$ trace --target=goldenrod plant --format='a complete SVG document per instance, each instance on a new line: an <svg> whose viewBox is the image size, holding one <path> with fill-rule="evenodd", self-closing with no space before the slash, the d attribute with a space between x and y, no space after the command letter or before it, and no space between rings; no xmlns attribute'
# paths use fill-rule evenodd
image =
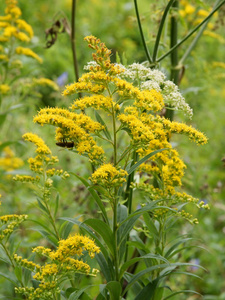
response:
<svg viewBox="0 0 225 300"><path fill-rule="evenodd" d="M23 134L23 139L36 145L36 156L28 159L29 169L28 173L20 172L12 178L16 181L31 187L36 196L37 215L32 218L19 212L14 214L1 216L0 251L1 260L9 270L8 274L0 273L2 277L9 281L12 289L11 298L37 300L35 299L70 300L82 299L113 300L166 300L182 293L186 294L191 293L198 295L198 291L174 288L171 282L179 276L199 278L191 268L204 268L183 257L185 251L199 246L187 235L189 226L196 226L199 222L194 212L210 209L208 204L185 192L182 185L187 166L179 153L175 143L171 142L173 135L183 135L198 146L205 145L208 140L205 134L190 125L173 119L173 111L179 111L191 120L193 112L178 87L182 74L183 63L199 39L200 34L196 34L190 46L179 61L177 49L202 26L207 24L210 19L225 1L217 1L211 11L196 11L197 16L205 18L196 23L196 27L179 41L177 33L178 19L191 15L196 10L186 1L180 1L183 8L179 9L178 0L168 0L160 22L152 57L147 47L143 33L136 0L134 0L140 31L148 62L127 65L125 61L114 63L112 59L112 51L99 39L92 35L86 36L85 40L92 52L92 59L84 68L85 72L79 79L76 71L76 81L67 85L62 93L65 100L63 108L60 103L54 107L41 107L33 118L36 128L45 135L55 128L55 138L51 135L48 139L49 148L41 137L35 133L30 132ZM2 50L3 74L1 78L2 95L9 96L11 89L10 79L15 75L7 73L15 57L22 55L30 56L41 63L41 59L29 48L24 48L20 43L29 42L32 37L31 27L20 18L21 12L15 0L7 0L5 14L0 19ZM56 181L68 179L81 183L85 188L91 200L95 202L95 211L90 210L79 216L75 210L68 216L63 214L63 202L60 198ZM13 170L22 167L22 163L6 145L2 144L3 153L0 162L4 171ZM171 42L169 51L158 57L160 42L168 14L170 18ZM61 151L69 155L72 162L66 172L56 165L59 161L58 157L52 154L56 151ZM58 88L55 83L44 78L35 78L27 81L28 87L48 85L57 92ZM15 228L31 232L39 233L25 249L19 245L18 240L23 240L24 235ZM160 67L160 61L171 55L171 71L170 81ZM173 231L177 234L180 224L188 224L185 233L174 238ZM38 226L27 230L22 227L25 220ZM84 170L82 175L76 170L79 163ZM73 27L72 41L75 52L75 33ZM72 0L72 6L75 11L76 0ZM223 67L219 61L214 67ZM75 16L73 12L72 22L74 26ZM52 128L46 130L48 124Z"/></svg>
<svg viewBox="0 0 225 300"><path fill-rule="evenodd" d="M145 294L152 299L163 292L163 282L179 268L190 264L176 261L175 254L180 252L174 244L170 247L166 238L172 221L182 218L195 225L199 221L184 208L188 203L207 210L208 206L189 195L179 190L186 166L180 157L177 150L173 148L169 141L172 133L183 134L200 146L208 141L203 133L188 125L166 119L160 113L165 106L162 91L158 89L146 88L145 84L146 80L142 72L149 72L141 65L135 65L134 78L129 77L130 83L125 78L130 74L124 66L110 62L111 52L100 40L93 36L87 36L85 40L93 51L93 62L89 64L88 71L80 77L79 81L66 86L63 95L67 97L81 92L86 94L81 98L76 98L68 108L42 108L34 118L34 122L42 125L51 125L56 127L56 146L67 148L76 155L84 156L92 164L93 170L88 180L70 171L70 175L80 179L89 190L99 208L99 218L87 218L82 222L77 218L60 218L69 223L76 224L93 238L98 247L96 258L100 267L103 283L98 297L105 299L124 299L133 295L138 299ZM67 173L46 167L57 161L51 155L51 151L39 137L31 133L27 133L23 137L37 146L37 157L28 159L31 170L38 176L18 175L13 179L39 185L41 195L38 199L40 209L48 216L53 230L45 228L48 233L48 238L59 250L54 250L38 247L34 251L46 256L51 261L43 266L37 266L15 255L15 260L26 268L31 264L33 269L33 278L39 281L39 287L22 287L15 290L31 299L37 299L45 287L46 295L43 299L60 299L64 289L60 278L65 275L62 270L76 271L67 267L67 250L58 251L73 238L69 237L66 243L62 239L54 217L50 210L52 175L60 175L67 177ZM71 294L77 300L81 294L71 286ZM181 98L182 103L179 107L186 112L191 110ZM162 90L165 78L162 73L154 69L155 74L162 77ZM131 252L134 246L141 252L136 256ZM172 83L166 82L177 92L177 88ZM90 289L92 285L86 285L81 291ZM57 256L59 251L63 255L63 261ZM137 238L140 232L144 239ZM184 239L177 244L184 243L188 240ZM144 197L137 194L142 190ZM158 76L153 76L153 84ZM139 86L134 86L138 78Z"/></svg>
<svg viewBox="0 0 225 300"><path fill-rule="evenodd" d="M22 17L22 13L18 5L18 0L5 0L6 5L4 15L0 14L0 67L1 65L0 74L0 106L1 110L0 121L0 125L2 124L6 114L17 108L15 105L21 104L28 95L38 96L37 91L37 86L43 85L48 86L53 90L58 91L59 89L58 85L50 79L44 78L33 78L22 74L23 65L28 63L23 59L26 57L36 60L41 65L43 62L42 58L32 50L34 44L32 41L34 34L32 26L25 21Z"/></svg>

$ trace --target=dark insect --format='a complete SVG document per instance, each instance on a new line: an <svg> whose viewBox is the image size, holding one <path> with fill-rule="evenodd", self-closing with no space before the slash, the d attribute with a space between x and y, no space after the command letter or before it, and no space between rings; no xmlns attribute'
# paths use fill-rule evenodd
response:
<svg viewBox="0 0 225 300"><path fill-rule="evenodd" d="M60 147L67 148L73 148L74 146L74 142L68 142L65 140L61 141L63 142L57 142L56 145Z"/></svg>

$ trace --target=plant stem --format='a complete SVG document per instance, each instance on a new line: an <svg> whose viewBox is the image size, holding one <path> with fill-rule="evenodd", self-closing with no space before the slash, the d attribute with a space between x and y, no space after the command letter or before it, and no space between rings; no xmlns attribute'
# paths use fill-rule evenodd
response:
<svg viewBox="0 0 225 300"><path fill-rule="evenodd" d="M204 31L206 27L210 20L210 17L202 26L198 33L193 40L188 48L185 52L181 59L180 58L179 65L182 65L187 57L188 57L191 52L197 43ZM217 6L220 1L221 0L217 0L214 5L212 11L213 11L216 6Z"/></svg>
<svg viewBox="0 0 225 300"><path fill-rule="evenodd" d="M134 0L135 10L138 23L138 25L142 41L146 55L148 60L151 65L152 63L152 59L151 57L148 49L146 43L143 32L140 19L138 8L137 1L138 0Z"/></svg>
<svg viewBox="0 0 225 300"><path fill-rule="evenodd" d="M119 269L118 252L117 234L118 227L117 222L117 198L117 192L115 189L115 197L114 202L113 223L113 231L115 247L114 259L115 267L115 280L118 281L119 281Z"/></svg>
<svg viewBox="0 0 225 300"><path fill-rule="evenodd" d="M212 11L203 21L192 30L179 42L175 45L166 53L159 58L158 58L156 62L158 63L170 54L182 44L191 36L206 22L210 19L213 14L225 3L225 0L224 0L213 10Z"/></svg>
<svg viewBox="0 0 225 300"><path fill-rule="evenodd" d="M156 39L153 52L153 64L156 61L159 45L160 40L162 33L165 21L168 13L171 6L175 0L170 0L165 9L161 20Z"/></svg>
<svg viewBox="0 0 225 300"><path fill-rule="evenodd" d="M78 66L76 50L76 40L75 35L76 29L75 25L76 7L76 0L73 0L72 3L72 9L71 26L71 42L73 58L73 62L75 77L76 81L78 81L79 77Z"/></svg>
<svg viewBox="0 0 225 300"><path fill-rule="evenodd" d="M16 266L15 265L8 250L5 245L1 242L0 244L3 248L7 256L8 257L13 268L15 269Z"/></svg>
<svg viewBox="0 0 225 300"><path fill-rule="evenodd" d="M172 13L171 20L170 40L170 47L172 48L177 44L178 38L178 19L177 21L178 15L177 15L179 4L178 0L177 0L173 2L172 7L174 9L174 13ZM177 86L179 79L179 71L180 71L178 67L179 60L178 57L178 50L177 48L172 51L171 54L171 71L170 80L174 82ZM173 120L174 112L171 110L167 110L165 116L167 118L171 120Z"/></svg>
<svg viewBox="0 0 225 300"><path fill-rule="evenodd" d="M8 250L6 246L1 242L0 244L3 248L6 254L10 261L12 267L15 271L16 266ZM22 281L23 280L21 280L17 277L18 280L22 287L24 287L24 285Z"/></svg>

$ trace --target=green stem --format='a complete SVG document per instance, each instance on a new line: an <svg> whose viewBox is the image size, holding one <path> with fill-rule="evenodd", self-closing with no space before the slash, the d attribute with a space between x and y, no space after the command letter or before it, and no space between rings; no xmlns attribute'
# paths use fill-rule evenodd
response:
<svg viewBox="0 0 225 300"><path fill-rule="evenodd" d="M151 57L148 49L146 43L143 32L140 19L138 8L137 1L138 0L134 0L135 10L138 23L138 25L142 41L146 55L148 60L151 65L152 63L152 59Z"/></svg>
<svg viewBox="0 0 225 300"><path fill-rule="evenodd" d="M73 58L73 63L75 75L76 81L78 81L79 77L78 66L76 50L76 40L75 36L76 28L75 24L76 8L76 0L73 0L72 3L72 9L71 26L71 42Z"/></svg>
<svg viewBox="0 0 225 300"><path fill-rule="evenodd" d="M51 221L51 223L55 232L56 238L57 236L58 241L60 240L60 236L56 227L55 221L53 217L52 216L51 211L46 200L44 195L46 194L46 178L47 178L46 174L46 170L47 166L46 166L43 171L44 188L43 197L42 195L43 203L44 203L46 208L48 212L49 217Z"/></svg>
<svg viewBox="0 0 225 300"><path fill-rule="evenodd" d="M174 9L175 13L172 14L171 18L171 22L170 41L170 47L172 48L177 44L178 38L178 19L177 21L178 15L177 15L179 4L178 0L177 0L173 2L172 8ZM171 71L170 80L174 82L177 86L179 79L179 68L177 68L179 62L178 55L178 50L177 48L172 52L171 53ZM171 110L167 110L165 116L167 118L171 120L173 120L174 112Z"/></svg>
<svg viewBox="0 0 225 300"><path fill-rule="evenodd" d="M10 254L8 250L5 245L1 242L2 243L0 243L4 250L7 256L8 257L13 268L14 270L16 266L15 265L13 259L12 259Z"/></svg>
<svg viewBox="0 0 225 300"><path fill-rule="evenodd" d="M114 207L113 224L113 232L115 247L114 259L115 273L115 280L118 281L119 281L119 268L118 251L117 233L118 228L117 221L117 198L116 200L117 191L115 191Z"/></svg>
<svg viewBox="0 0 225 300"><path fill-rule="evenodd" d="M181 45L190 37L206 22L210 19L213 14L225 3L225 0L224 0L213 10L212 11L203 21L192 30L179 42L175 45L166 53L159 58L158 58L156 62L158 63L170 54Z"/></svg>
<svg viewBox="0 0 225 300"><path fill-rule="evenodd" d="M153 53L153 64L156 61L159 45L160 40L162 33L165 21L168 13L171 6L175 0L170 0L165 9L161 20L155 43Z"/></svg>
<svg viewBox="0 0 225 300"><path fill-rule="evenodd" d="M113 153L114 161L114 166L118 165L117 164L117 139L116 132L117 134L116 129L116 121L114 108L112 112L113 122L113 141L114 155Z"/></svg>
<svg viewBox="0 0 225 300"><path fill-rule="evenodd" d="M179 65L182 65L193 49L197 43L204 31L206 27L210 20L211 19L208 19L201 28L200 30L193 40L188 48L183 55L179 62ZM221 0L217 0L214 5L213 8L213 9L217 6L220 1Z"/></svg>
<svg viewBox="0 0 225 300"><path fill-rule="evenodd" d="M50 209L47 203L45 201L45 205L49 215L52 225L58 240L60 240L60 236L56 227L55 221L53 217L52 216Z"/></svg>
<svg viewBox="0 0 225 300"><path fill-rule="evenodd" d="M6 254L10 261L12 267L15 271L16 266L8 250L6 246L1 242L0 244L3 248ZM21 286L24 287L24 285L22 281L23 280L21 280L17 277L18 280Z"/></svg>

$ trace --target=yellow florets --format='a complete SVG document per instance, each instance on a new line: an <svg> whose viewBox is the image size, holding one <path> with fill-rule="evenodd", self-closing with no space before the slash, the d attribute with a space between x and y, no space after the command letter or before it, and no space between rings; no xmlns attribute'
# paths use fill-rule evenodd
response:
<svg viewBox="0 0 225 300"><path fill-rule="evenodd" d="M93 173L91 179L94 184L96 184L97 183L103 185L101 186L111 187L120 185L124 182L126 182L126 180L127 179L123 178L129 174L124 170L115 168L112 164L103 164Z"/></svg>
<svg viewBox="0 0 225 300"><path fill-rule="evenodd" d="M20 55L22 54L23 55L31 57L35 59L39 62L42 63L43 61L37 54L30 49L28 48L21 47L17 47L16 49L16 53Z"/></svg>
<svg viewBox="0 0 225 300"><path fill-rule="evenodd" d="M51 151L47 146L42 139L35 134L31 133L27 133L23 135L24 140L29 141L35 144L37 148L36 151L38 154L42 154L46 155L51 154Z"/></svg>

